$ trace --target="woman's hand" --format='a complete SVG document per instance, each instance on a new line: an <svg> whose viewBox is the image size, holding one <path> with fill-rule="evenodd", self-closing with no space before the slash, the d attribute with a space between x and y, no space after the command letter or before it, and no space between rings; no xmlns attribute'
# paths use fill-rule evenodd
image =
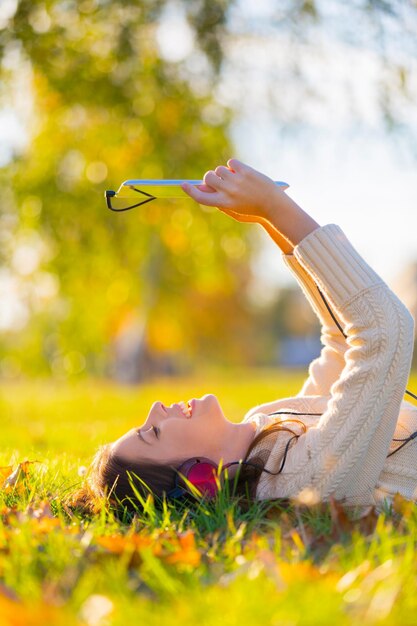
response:
<svg viewBox="0 0 417 626"><path fill-rule="evenodd" d="M220 166L207 172L204 177L204 184L195 187L187 183L181 185L183 191L200 204L208 206L214 206L231 217L242 222L255 222L262 225L285 253L291 253L292 249L306 236L319 227L318 223L302 209L279 187L271 179L236 159L230 159L227 163L228 167Z"/></svg>
<svg viewBox="0 0 417 626"><path fill-rule="evenodd" d="M280 193L286 197L283 191L268 177L236 159L230 159L227 163L228 167L219 166L214 170L207 171L204 177L204 184L195 187L187 183L181 185L182 189L191 197L200 204L207 206L214 206L231 217L239 221L261 223L265 220L269 220L272 207L276 208Z"/></svg>

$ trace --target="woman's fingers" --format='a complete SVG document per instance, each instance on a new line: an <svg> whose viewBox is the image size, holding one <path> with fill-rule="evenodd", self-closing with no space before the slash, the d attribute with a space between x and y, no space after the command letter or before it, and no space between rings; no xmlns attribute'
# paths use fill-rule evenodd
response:
<svg viewBox="0 0 417 626"><path fill-rule="evenodd" d="M227 161L227 166L236 172L240 173L244 171L248 166L247 166L242 162L237 159L232 158Z"/></svg>
<svg viewBox="0 0 417 626"><path fill-rule="evenodd" d="M216 189L207 185L203 183L203 184L195 186L198 187L196 188L204 192L211 193L216 193Z"/></svg>
<svg viewBox="0 0 417 626"><path fill-rule="evenodd" d="M194 186L188 183L182 183L181 186L184 192L197 202L200 204L207 206L216 206L220 201L220 196L219 192L210 187L206 185L202 185Z"/></svg>
<svg viewBox="0 0 417 626"><path fill-rule="evenodd" d="M224 180L217 175L214 171L210 170L204 174L204 183L215 189L222 189L224 186Z"/></svg>
<svg viewBox="0 0 417 626"><path fill-rule="evenodd" d="M229 183L234 182L233 178L239 170L243 171L246 166L235 158L228 161L228 167L224 166L217 166L215 170L210 170L205 173L203 180L203 184L195 186L185 183L181 184L183 191L200 204L208 206L217 206L227 204L227 195L230 190Z"/></svg>
<svg viewBox="0 0 417 626"><path fill-rule="evenodd" d="M235 175L234 171L227 167L223 166L219 166L214 170L216 175L224 180L228 180Z"/></svg>

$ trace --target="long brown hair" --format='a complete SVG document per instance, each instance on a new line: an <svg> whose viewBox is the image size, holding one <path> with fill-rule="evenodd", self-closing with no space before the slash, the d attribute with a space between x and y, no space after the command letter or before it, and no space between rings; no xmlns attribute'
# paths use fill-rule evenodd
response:
<svg viewBox="0 0 417 626"><path fill-rule="evenodd" d="M111 443L100 447L96 453L88 471L84 485L69 497L69 505L88 514L98 513L108 503L128 508L131 512L140 509L143 502L150 493L161 499L174 487L178 467L185 461L183 459L166 464L135 462L126 463L111 452ZM279 433L289 433L294 439L300 435L287 425L295 422L301 427L303 433L307 429L300 420L281 420L266 426L257 434L249 447L243 460L258 466L240 465L236 478L229 479L229 493L238 496L245 496L252 500L256 498L256 489L271 448L267 445L261 446L261 442L274 435L274 440Z"/></svg>

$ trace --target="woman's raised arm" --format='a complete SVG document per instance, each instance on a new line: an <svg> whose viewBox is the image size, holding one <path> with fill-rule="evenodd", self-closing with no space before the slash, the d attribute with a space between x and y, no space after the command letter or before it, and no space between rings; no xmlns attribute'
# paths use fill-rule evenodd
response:
<svg viewBox="0 0 417 626"><path fill-rule="evenodd" d="M230 159L228 163L229 167L218 166L214 171L207 172L204 178L205 183L197 189L186 184L183 189L200 204L212 206L217 204L219 209L231 217L241 222L259 223L283 252L283 259L296 278L320 322L323 347L319 358L313 360L309 369L309 376L298 395L330 395L330 387L340 374L344 366L344 356L347 346L345 339L334 322L323 300L313 279L299 263L293 254L294 246L307 234L320 226L267 177L235 159Z"/></svg>

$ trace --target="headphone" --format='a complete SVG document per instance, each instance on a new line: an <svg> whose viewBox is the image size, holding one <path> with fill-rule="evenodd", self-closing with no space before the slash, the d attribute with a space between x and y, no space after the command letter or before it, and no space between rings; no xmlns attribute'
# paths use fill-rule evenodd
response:
<svg viewBox="0 0 417 626"><path fill-rule="evenodd" d="M219 487L219 480L221 473L231 466L236 465L243 466L241 465L251 466L261 471L273 475L277 475L281 473L284 467L290 444L294 439L298 439L300 435L294 434L288 441L285 448L283 458L278 472L272 472L259 465L249 462L240 460L228 463L222 466L220 470L217 464L211 460L203 457L196 457L188 459L176 469L175 484L174 488L167 493L167 498L178 498L189 494L194 495L198 493L210 499L216 497ZM387 458L391 456L397 452L409 442L417 438L417 431L415 431L406 438L394 439L391 441L402 442L396 449L388 454ZM320 295L326 307L338 328L344 337L347 338L340 324L334 315L320 288L316 285ZM277 411L267 415L284 415L321 416L323 413L302 413L287 411ZM405 393L417 400L417 396L413 393L406 389Z"/></svg>

